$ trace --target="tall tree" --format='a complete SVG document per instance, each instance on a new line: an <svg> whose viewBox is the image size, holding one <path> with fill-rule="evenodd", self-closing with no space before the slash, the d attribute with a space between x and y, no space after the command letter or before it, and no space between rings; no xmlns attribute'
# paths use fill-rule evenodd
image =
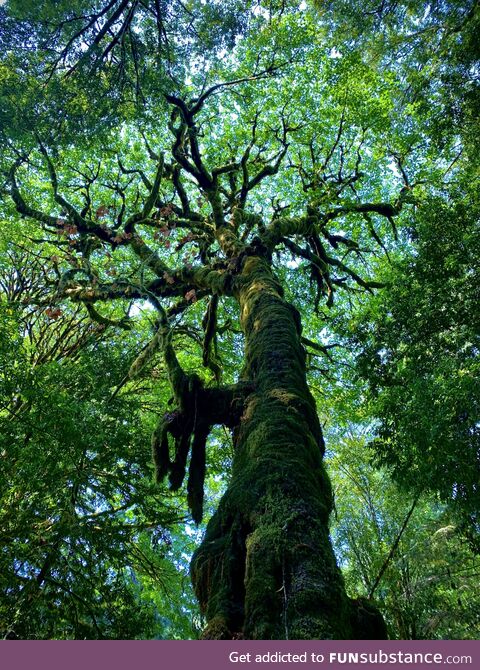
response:
<svg viewBox="0 0 480 670"><path fill-rule="evenodd" d="M4 130L7 213L28 219L30 238L52 252L47 284L52 289L38 303L50 311L64 300L83 305L92 319L107 326L129 322L131 302L149 303L155 315L152 338L129 368L134 379L160 350L172 391L171 406L160 416L152 441L158 481L168 477L172 490L180 489L188 469L187 498L194 521L201 521L208 435L216 424L232 430L234 457L229 485L192 561L192 580L207 621L204 638L373 638L385 635L384 623L373 605L348 599L327 532L333 494L322 460L325 448L315 403L306 381L306 349L327 350L329 345L303 337L300 308L314 307L381 286L375 277L375 255L394 249L399 226L425 176L433 172L418 143L422 132L392 121L401 84L391 73L375 72L355 54L345 58L325 41L316 14L293 7L242 3L244 19L230 30L228 54L224 37L237 8L234 2L222 16L220 36L210 29L214 18L203 4L131 2L80 2L51 17L51 3L45 2L38 18L8 2L3 94L13 113ZM203 372L194 371L178 344L186 332L202 349ZM222 363L228 341L243 349L233 377ZM11 100L20 101L35 130L30 135ZM424 175L412 174L406 159L420 158ZM148 26L155 20L158 41L152 46ZM439 160L448 160L453 152L449 143ZM87 105L87 94L99 107Z"/></svg>

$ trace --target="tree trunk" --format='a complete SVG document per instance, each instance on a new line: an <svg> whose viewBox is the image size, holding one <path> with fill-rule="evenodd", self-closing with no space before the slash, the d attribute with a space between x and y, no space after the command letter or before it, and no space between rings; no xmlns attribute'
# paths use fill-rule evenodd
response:
<svg viewBox="0 0 480 670"><path fill-rule="evenodd" d="M208 525L205 538L192 560L192 580L202 610L207 618L206 639L353 639L386 637L381 616L368 603L354 604L346 595L341 574L337 566L329 538L328 520L332 507L331 485L322 463L324 444L314 401L306 382L305 354L300 339L300 317L296 309L284 301L282 288L274 278L268 260L256 255L247 258L237 282L242 327L245 337L245 362L242 377L252 382L254 390L246 399L243 415L234 433L235 454L231 482L215 514Z"/></svg>

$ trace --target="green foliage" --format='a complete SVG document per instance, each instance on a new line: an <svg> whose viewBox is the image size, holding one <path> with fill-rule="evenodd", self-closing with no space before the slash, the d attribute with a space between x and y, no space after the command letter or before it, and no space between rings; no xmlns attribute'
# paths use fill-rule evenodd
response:
<svg viewBox="0 0 480 670"><path fill-rule="evenodd" d="M77 313L63 314L21 307L25 286L17 265L18 297L2 295L0 303L0 411L1 569L0 630L12 630L19 638L112 639L163 636L172 624L163 614L172 592L182 601L181 572L172 564L176 539L169 529L180 516L176 506L164 498L152 482L148 451L144 449L149 429L141 415L141 398L134 390L114 394L126 372L131 344L124 337L101 341L99 331ZM187 599L184 614L175 613L176 628L191 636ZM4 270L1 287L14 289L15 272ZM157 592L154 600L150 594L153 587Z"/></svg>
<svg viewBox="0 0 480 670"><path fill-rule="evenodd" d="M369 412L380 420L374 445L379 461L391 468L395 476L412 490L429 490L437 493L462 515L473 538L478 533L479 485L480 478L479 455L480 390L478 385L480 319L478 281L478 263L480 240L477 210L466 197L450 204L437 198L426 201L418 211L413 231L415 253L396 264L391 270L388 289L379 294L352 326L355 331L354 339L361 349L358 361L358 374L369 382L370 390Z"/></svg>
<svg viewBox="0 0 480 670"><path fill-rule="evenodd" d="M474 637L478 631L478 599L472 582L478 566L460 536L478 537L479 473L478 109L478 3L462 0L443 2L242 2L87 0L9 0L0 6L0 249L3 274L0 307L0 463L2 551L0 561L0 628L31 638L195 637L201 624L185 582L189 556L200 539L179 499L153 484L149 448L151 430L179 411L189 439L201 422L208 428L206 506L208 516L229 483L231 466L249 476L247 494L274 477L234 454L229 428L237 438L246 392L238 381L263 385L288 338L279 333L275 355L252 364L239 302L249 258L261 258L267 270L254 287L278 296L279 313L304 329L289 338L296 352L293 396L303 384L305 347L309 378L327 434L337 498L336 546L351 594L374 595L383 606L394 637ZM275 524L265 514L260 533L232 527L235 584L232 590L242 611L245 544L260 538L267 545ZM259 441L277 458L290 416L282 406ZM366 444L340 436L349 424L368 426L364 437L375 449L377 470L368 460ZM275 584L275 556L258 551L266 585ZM306 447L294 455L302 461L281 478L287 483L305 468ZM288 515L282 494L275 523L283 530ZM235 503L231 518L238 518L248 505L242 491ZM164 434L168 464L175 459L175 440ZM228 411L220 415L218 404L204 400L228 397ZM130 379L127 372L134 360L144 363ZM222 542L226 540L221 513L216 520ZM272 324L263 351L268 352L274 330ZM323 492L329 498L328 481L322 471ZM284 295L296 308L285 313ZM204 606L216 590L207 586ZM324 548L329 548L323 512ZM263 626L252 617L251 631Z"/></svg>
<svg viewBox="0 0 480 670"><path fill-rule="evenodd" d="M477 639L480 628L478 580L480 561L462 539L460 530L444 506L431 496L422 496L416 500L408 496L392 482L386 470L375 468L370 461L370 452L366 444L369 432L353 424L345 428L341 439L331 439L336 455L329 463L336 499L336 511L332 532L338 557L342 566L349 593L372 597L384 613L392 639Z"/></svg>
<svg viewBox="0 0 480 670"><path fill-rule="evenodd" d="M326 2L318 0L314 4L340 52L344 43L360 52L364 61L374 68L385 67L402 81L402 92L396 103L397 112L402 109L408 113L413 126L421 116L423 132L427 131L437 150L443 146L453 130L466 138L466 146L473 150L472 144L478 136L476 129L479 109L478 64L480 55L477 38L480 16L477 2L470 0L425 3L414 0L402 0L398 2ZM398 128L406 122L405 117L395 120Z"/></svg>

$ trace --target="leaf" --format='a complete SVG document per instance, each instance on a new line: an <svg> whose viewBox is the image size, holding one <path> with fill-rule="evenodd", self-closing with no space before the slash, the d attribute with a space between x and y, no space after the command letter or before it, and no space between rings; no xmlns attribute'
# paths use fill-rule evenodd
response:
<svg viewBox="0 0 480 670"><path fill-rule="evenodd" d="M105 217L109 212L109 207L103 204L96 209L95 216L98 219Z"/></svg>
<svg viewBox="0 0 480 670"><path fill-rule="evenodd" d="M192 289L185 293L185 299L188 301L192 301L190 302L195 303L197 300L196 290L194 289Z"/></svg>

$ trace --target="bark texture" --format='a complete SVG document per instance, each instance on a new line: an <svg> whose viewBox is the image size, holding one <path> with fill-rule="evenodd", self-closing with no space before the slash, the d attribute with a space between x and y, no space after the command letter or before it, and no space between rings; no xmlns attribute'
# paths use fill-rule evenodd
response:
<svg viewBox="0 0 480 670"><path fill-rule="evenodd" d="M386 632L382 618L369 603L348 600L330 542L327 522L332 508L331 486L322 462L324 444L314 402L306 381L305 354L300 339L300 316L296 309L285 301L281 287L273 275L268 259L259 255L246 258L236 282L236 288L245 340L245 362L242 378L252 383L253 390L246 398L241 418L234 434L235 455L231 483L207 529L205 539L192 560L192 579L200 605L207 619L204 639L340 639L385 638Z"/></svg>

